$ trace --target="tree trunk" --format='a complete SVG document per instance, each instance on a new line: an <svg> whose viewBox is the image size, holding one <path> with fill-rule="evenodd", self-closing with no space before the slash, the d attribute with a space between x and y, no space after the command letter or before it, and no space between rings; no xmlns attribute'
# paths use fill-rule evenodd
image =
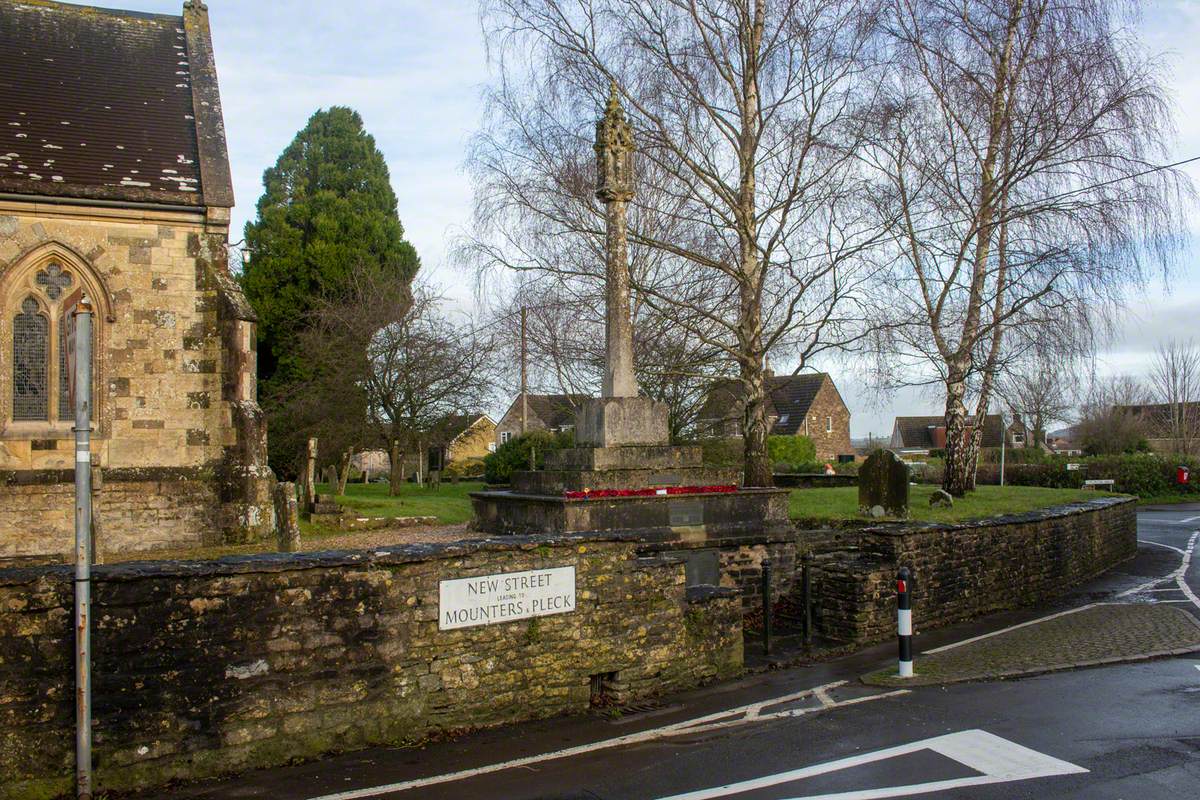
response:
<svg viewBox="0 0 1200 800"><path fill-rule="evenodd" d="M946 435L945 462L942 489L956 497L963 497L973 484L974 466L970 459L970 447L967 440L965 396L967 388L965 370L960 358L951 361L946 385L947 393L945 413Z"/></svg>
<svg viewBox="0 0 1200 800"><path fill-rule="evenodd" d="M755 168L761 122L759 115L758 58L762 41L765 7L763 0L756 0L752 15L748 15L742 32L746 61L742 78L742 96L740 103L741 129L739 133L739 184L736 213L739 230L739 308L738 331L741 371L745 404L743 422L744 444L744 486L772 487L773 477L767 449L768 434L765 403L763 335L762 328L762 288L766 266L759 258Z"/></svg>
<svg viewBox="0 0 1200 800"><path fill-rule="evenodd" d="M354 450L352 446L346 450L344 455L337 486L337 495L341 496L345 495L346 487L349 477L350 469Z"/></svg>
<svg viewBox="0 0 1200 800"><path fill-rule="evenodd" d="M748 366L743 361L742 378L745 405L743 423L744 445L744 486L768 487L773 485L773 477L767 451L767 427L763 370L760 361L757 366Z"/></svg>
<svg viewBox="0 0 1200 800"><path fill-rule="evenodd" d="M394 496L399 495L404 481L403 458L400 448L400 444L398 439L392 439L389 456L390 460L389 483L389 495Z"/></svg>

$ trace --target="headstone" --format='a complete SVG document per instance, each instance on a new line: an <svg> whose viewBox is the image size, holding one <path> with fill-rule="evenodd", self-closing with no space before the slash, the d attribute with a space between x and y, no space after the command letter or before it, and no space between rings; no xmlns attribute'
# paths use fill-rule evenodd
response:
<svg viewBox="0 0 1200 800"><path fill-rule="evenodd" d="M322 471L322 481L320 481L330 488L331 492L336 493L338 482L338 475L335 467L328 465Z"/></svg>
<svg viewBox="0 0 1200 800"><path fill-rule="evenodd" d="M860 513L873 516L878 516L875 512L876 506L881 507L886 515L896 517L907 517L909 502L909 467L891 451L879 449L873 452L865 461L859 471L859 501Z"/></svg>
<svg viewBox="0 0 1200 800"><path fill-rule="evenodd" d="M441 481L441 471L436 469L429 472L429 485L432 490L439 490Z"/></svg>
<svg viewBox="0 0 1200 800"><path fill-rule="evenodd" d="M316 437L308 439L301 474L301 483L303 492L299 500L305 510L310 510L316 500L316 464L318 445L318 441Z"/></svg>
<svg viewBox="0 0 1200 800"><path fill-rule="evenodd" d="M276 526L278 537L278 548L280 552L296 552L300 550L300 540L299 511L295 484L288 482L280 482L275 485L274 494L274 500L276 515Z"/></svg>
<svg viewBox="0 0 1200 800"><path fill-rule="evenodd" d="M929 503L930 507L934 507L953 508L953 497L949 493L942 489L938 489L931 495Z"/></svg>

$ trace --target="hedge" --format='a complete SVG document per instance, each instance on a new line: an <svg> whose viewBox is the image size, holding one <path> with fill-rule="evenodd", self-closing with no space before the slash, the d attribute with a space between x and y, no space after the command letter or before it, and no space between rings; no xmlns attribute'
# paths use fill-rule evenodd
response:
<svg viewBox="0 0 1200 800"><path fill-rule="evenodd" d="M547 452L574 446L574 436L572 432L555 434L547 431L533 431L524 435L512 438L483 459L485 481L490 484L504 484L510 482L512 472L531 469L531 454L536 460L536 468L543 468L545 455Z"/></svg>
<svg viewBox="0 0 1200 800"><path fill-rule="evenodd" d="M1175 457L1165 458L1155 454L1140 453L1123 455L1083 457L1071 457L1048 455L1039 463L1005 463L1005 483L1009 485L1054 488L1081 488L1086 480L1113 479L1116 491L1143 496L1152 496L1176 493L1196 496L1200 501L1200 459L1189 457ZM980 463L975 480L980 485L999 485L1000 471L998 463ZM918 477L924 483L940 484L943 476L943 466L930 464ZM1184 487L1176 483L1176 468L1181 465L1189 467L1192 473L1192 482ZM1067 470L1068 463L1080 464L1080 470Z"/></svg>

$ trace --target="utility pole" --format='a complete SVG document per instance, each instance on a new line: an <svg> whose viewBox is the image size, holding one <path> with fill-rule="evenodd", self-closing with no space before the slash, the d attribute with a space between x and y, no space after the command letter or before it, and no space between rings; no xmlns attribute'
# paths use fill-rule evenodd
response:
<svg viewBox="0 0 1200 800"><path fill-rule="evenodd" d="M92 800L92 735L90 607L90 570L92 558L92 507L90 438L91 418L92 308L82 296L72 313L73 327L69 351L73 354L73 378L70 395L74 399L75 417L75 593L76 700L76 797L80 800Z"/></svg>
<svg viewBox="0 0 1200 800"><path fill-rule="evenodd" d="M521 407L521 435L527 434L528 403L527 398L527 311L526 306L522 305L520 309L520 385Z"/></svg>

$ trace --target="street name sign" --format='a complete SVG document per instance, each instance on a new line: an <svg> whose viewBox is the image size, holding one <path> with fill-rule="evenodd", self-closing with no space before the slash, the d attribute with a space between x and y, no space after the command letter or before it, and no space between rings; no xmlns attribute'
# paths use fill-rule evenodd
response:
<svg viewBox="0 0 1200 800"><path fill-rule="evenodd" d="M439 589L439 630L448 630L572 612L575 608L575 566L553 568L440 581Z"/></svg>

